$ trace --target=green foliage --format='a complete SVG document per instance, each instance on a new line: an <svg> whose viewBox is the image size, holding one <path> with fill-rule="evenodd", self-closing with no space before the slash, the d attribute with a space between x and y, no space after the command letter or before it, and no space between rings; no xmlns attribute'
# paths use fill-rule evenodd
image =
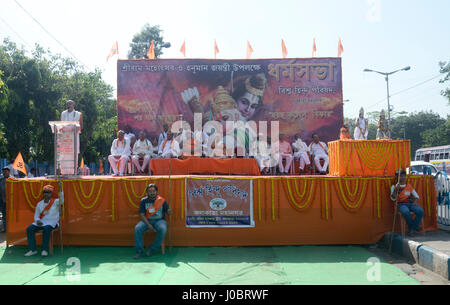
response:
<svg viewBox="0 0 450 305"><path fill-rule="evenodd" d="M444 83L450 80L450 62L441 62L439 63L440 67L440 73L444 74L444 79L440 80L440 83ZM444 90L440 93L444 96L447 97L449 106L450 104L450 87L449 87Z"/></svg>
<svg viewBox="0 0 450 305"><path fill-rule="evenodd" d="M87 162L95 162L102 153L109 149L111 142L107 143L111 137L115 135L115 126L111 123L105 127L98 130L97 126L116 119L116 101L112 98L113 88L103 81L99 69L92 72L85 72L74 60L55 55L37 45L30 57L12 41L5 39L0 48L0 78L5 88L4 92L0 86L0 154L12 160L20 151L26 162L32 159L40 161L52 161L54 157L53 136L48 121L60 121L60 114L65 108L65 101L72 98L76 103L76 109L82 112L84 126L80 140L80 152ZM100 118L102 123L97 123Z"/></svg>
<svg viewBox="0 0 450 305"><path fill-rule="evenodd" d="M147 52L149 49L152 40L154 40L154 47L155 57L158 58L163 54L161 46L165 44L161 35L163 31L160 29L159 25L155 26L150 26L147 22L144 26L139 33L135 34L130 45L131 49L128 54L128 59L140 59L147 58Z"/></svg>

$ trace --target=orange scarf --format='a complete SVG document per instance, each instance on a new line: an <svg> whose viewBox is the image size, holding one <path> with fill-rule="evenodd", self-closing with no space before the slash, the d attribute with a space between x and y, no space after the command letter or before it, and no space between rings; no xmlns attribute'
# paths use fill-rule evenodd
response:
<svg viewBox="0 0 450 305"><path fill-rule="evenodd" d="M116 144L116 148L117 147L119 146L119 142L121 142L118 138ZM122 146L125 147L125 138L122 142L123 143Z"/></svg>
<svg viewBox="0 0 450 305"><path fill-rule="evenodd" d="M164 151L165 147L166 144L168 140L166 140L168 139L164 140L162 147L162 151ZM169 141L171 141L171 143L170 148L173 149L174 147L174 141L173 139Z"/></svg>
<svg viewBox="0 0 450 305"><path fill-rule="evenodd" d="M161 207L165 201L166 200L162 197L158 195L157 196L152 206L149 207L146 211L146 218L148 218L154 215Z"/></svg>
<svg viewBox="0 0 450 305"><path fill-rule="evenodd" d="M413 188L410 184L408 184L403 188L399 187L398 202L399 203L406 203L411 201L411 199L412 193L414 189Z"/></svg>
<svg viewBox="0 0 450 305"><path fill-rule="evenodd" d="M40 214L39 218L41 219L45 216L45 212L46 212L51 208L53 204L56 199L57 198L52 198L48 204Z"/></svg>

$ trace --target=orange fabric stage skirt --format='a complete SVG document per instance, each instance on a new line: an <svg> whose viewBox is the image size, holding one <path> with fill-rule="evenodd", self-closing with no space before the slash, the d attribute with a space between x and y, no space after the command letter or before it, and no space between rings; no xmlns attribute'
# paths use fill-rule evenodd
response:
<svg viewBox="0 0 450 305"><path fill-rule="evenodd" d="M329 171L330 175L339 176L391 176L395 175L395 171L400 168L405 169L410 166L411 159L410 144L410 140L340 140L329 142Z"/></svg>
<svg viewBox="0 0 450 305"><path fill-rule="evenodd" d="M152 159L150 163L150 167L154 175L169 175L169 161L170 163L170 175L205 174L217 174L228 175L228 174L257 176L261 174L256 159L250 158L228 158L226 159L210 158L189 157L183 160L175 159Z"/></svg>
<svg viewBox="0 0 450 305"><path fill-rule="evenodd" d="M134 246L134 227L139 221L138 210L140 199L145 196L145 188L150 183L156 183L159 188L159 194L168 200L174 212L169 227L171 231L171 242L173 246L239 246L341 244L372 244L378 242L385 233L392 231L393 211L393 204L389 197L390 185L394 183L394 177L374 177L366 178L319 176L286 177L282 176L268 177L238 177L234 176L218 177L204 177L208 179L237 179L252 180L253 188L253 216L256 227L248 228L186 228L186 203L185 176L165 177L97 177L93 180L91 176L80 179L63 180L65 199L62 225L64 245ZM27 245L26 229L33 221L35 205L43 198L42 189L43 185L50 183L57 188L56 180L34 178L34 179L7 180L7 207L8 227L7 240L8 244ZM425 211L424 222L426 230L437 230L436 195L433 178L429 176L410 176L408 180L416 190L421 198L419 202ZM400 231L400 222L397 218L397 231ZM154 238L154 234L145 238ZM169 240L166 234L166 246Z"/></svg>

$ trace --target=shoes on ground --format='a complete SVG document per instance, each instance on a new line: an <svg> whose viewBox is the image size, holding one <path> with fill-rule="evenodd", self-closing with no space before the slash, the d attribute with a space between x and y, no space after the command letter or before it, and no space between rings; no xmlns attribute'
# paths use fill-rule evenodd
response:
<svg viewBox="0 0 450 305"><path fill-rule="evenodd" d="M48 252L44 250L41 252L41 256L45 257L48 256Z"/></svg>
<svg viewBox="0 0 450 305"><path fill-rule="evenodd" d="M35 251L30 251L32 250L29 251L23 256L27 257L35 255L39 252Z"/></svg>

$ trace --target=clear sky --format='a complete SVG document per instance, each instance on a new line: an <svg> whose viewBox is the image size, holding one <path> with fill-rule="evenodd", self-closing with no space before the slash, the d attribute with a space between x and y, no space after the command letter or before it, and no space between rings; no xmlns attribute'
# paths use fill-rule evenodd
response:
<svg viewBox="0 0 450 305"><path fill-rule="evenodd" d="M395 111L414 112L424 110L432 110L445 118L450 112L447 100L439 94L445 86L439 83L439 61L450 61L450 1L446 0L273 0L173 0L145 1L131 0L125 1L81 0L75 1L41 0L0 0L0 39L8 37L29 50L37 43L55 53L71 56L67 49L90 70L97 68L102 70L105 81L116 87L116 56L106 62L109 51L115 40L119 43L119 58L126 58L133 35L140 31L144 24L160 25L164 39L172 44L171 48L165 49L161 58L184 58L179 49L186 39L186 57L191 58L214 58L213 44L216 38L220 52L217 57L226 59L245 58L247 39L251 44L254 51L252 58L281 58L281 38L285 41L289 57L311 57L313 37L317 45L317 57L337 57L338 39L342 39L344 50L342 57L344 101L344 116L356 117L362 105L367 112L387 108L386 94L386 82L381 74L362 72L367 68L387 73L410 65L412 70L398 72L390 77L391 104ZM46 33L17 3L32 15L64 48ZM434 77L438 77L421 85L417 85Z"/></svg>

